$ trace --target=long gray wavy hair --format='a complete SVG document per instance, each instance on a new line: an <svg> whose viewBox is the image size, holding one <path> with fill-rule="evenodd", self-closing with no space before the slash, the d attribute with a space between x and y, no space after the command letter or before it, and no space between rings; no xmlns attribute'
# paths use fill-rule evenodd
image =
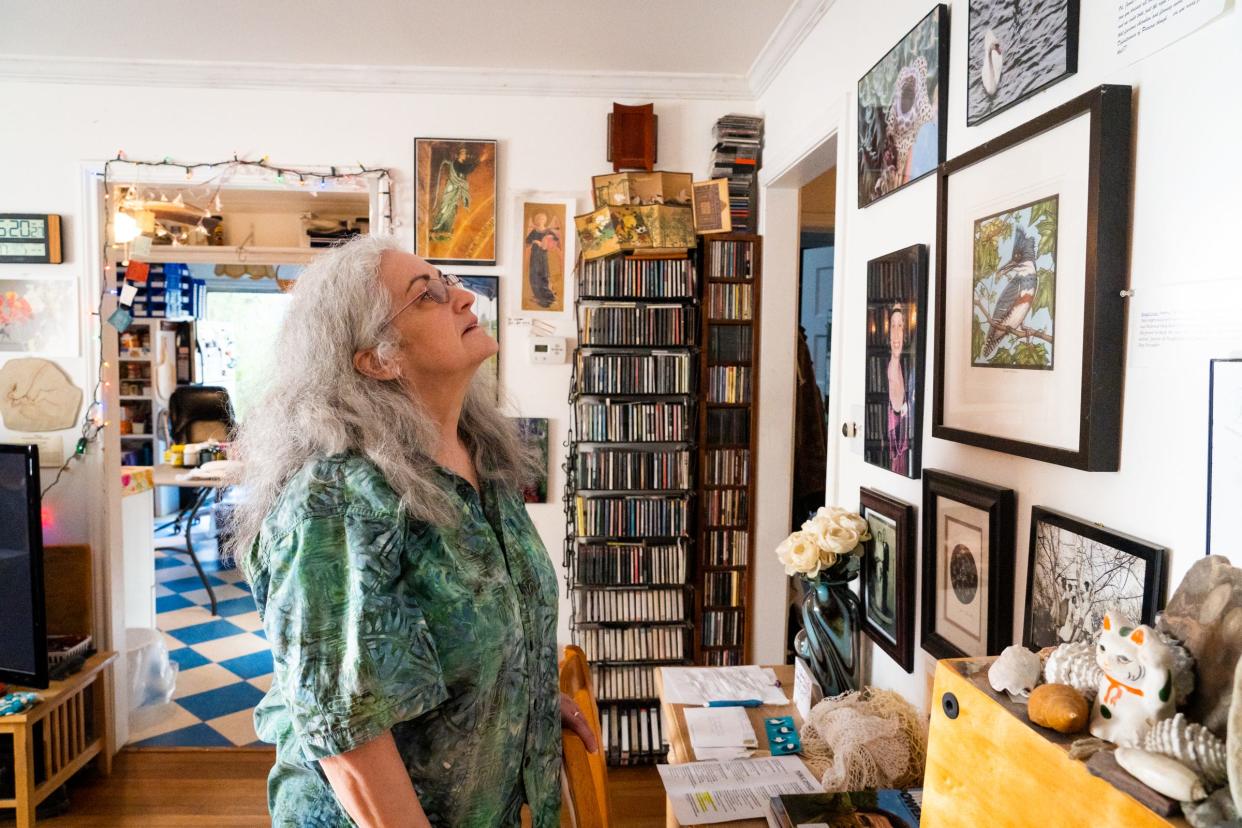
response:
<svg viewBox="0 0 1242 828"><path fill-rule="evenodd" d="M381 327L394 308L378 276L383 251L401 249L390 236L363 236L321 254L297 279L259 401L251 408L235 439L236 454L245 463L236 481L243 489L242 502L235 513L232 555L242 560L289 480L311 460L343 452L355 452L371 460L400 499L404 512L412 518L444 526L454 518L447 493L438 485L434 467L440 433L419 402L417 390L400 380L384 381L361 375L354 367L354 354L373 347L382 361L394 359L400 344L394 328ZM499 412L494 379L483 370L476 372L463 403L458 428L480 478L518 487L531 479L535 468L532 452L520 441L514 423Z"/></svg>

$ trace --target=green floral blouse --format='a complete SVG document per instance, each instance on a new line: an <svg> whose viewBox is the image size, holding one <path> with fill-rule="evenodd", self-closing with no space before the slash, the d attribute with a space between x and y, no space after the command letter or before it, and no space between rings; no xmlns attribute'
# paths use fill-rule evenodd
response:
<svg viewBox="0 0 1242 828"><path fill-rule="evenodd" d="M269 805L274 826L353 826L335 798L316 760L349 751L391 730L424 810L434 826L517 826L522 802L529 802L535 828L559 826L560 721L556 650L557 586L554 568L518 493L485 482L480 495L467 481L442 468L437 469L461 516L452 527L439 528L400 517L398 498L372 464L357 455L338 455L310 463L290 483L243 562L274 654L274 683L254 714L259 737L278 746L276 763L269 777Z"/></svg>

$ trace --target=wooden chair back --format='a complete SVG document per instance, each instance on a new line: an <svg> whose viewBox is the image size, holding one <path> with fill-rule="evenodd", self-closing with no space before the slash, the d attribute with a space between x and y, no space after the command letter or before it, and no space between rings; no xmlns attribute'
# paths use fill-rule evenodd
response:
<svg viewBox="0 0 1242 828"><path fill-rule="evenodd" d="M588 753L580 737L571 730L563 729L563 763L567 786L567 804L576 828L610 828L610 818L606 758L604 754L599 714L591 686L588 662L585 652L575 645L566 645L559 671L560 690L575 701L585 716L599 746L595 754Z"/></svg>

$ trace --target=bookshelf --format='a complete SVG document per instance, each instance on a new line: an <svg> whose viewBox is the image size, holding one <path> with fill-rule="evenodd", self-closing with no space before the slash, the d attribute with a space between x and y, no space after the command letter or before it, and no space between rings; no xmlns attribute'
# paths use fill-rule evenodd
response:
<svg viewBox="0 0 1242 828"><path fill-rule="evenodd" d="M693 661L696 496L699 308L695 261L689 254L649 257L618 254L579 263L575 309L578 343L574 353L570 399L572 416L566 464L566 575L571 596L573 637L587 654L600 711L606 754L611 765L661 762L667 751L659 717L654 671L660 666L689 664Z"/></svg>
<svg viewBox="0 0 1242 828"><path fill-rule="evenodd" d="M757 444L759 329L762 239L756 235L738 233L703 237L701 244L703 292L700 374L698 475L700 482L695 609L696 628L695 662L712 666L748 663L748 610L754 594L751 573L754 539L754 473Z"/></svg>

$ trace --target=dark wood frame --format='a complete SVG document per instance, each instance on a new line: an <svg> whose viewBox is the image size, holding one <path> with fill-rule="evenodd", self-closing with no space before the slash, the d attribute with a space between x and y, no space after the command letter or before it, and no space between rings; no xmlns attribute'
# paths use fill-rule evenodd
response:
<svg viewBox="0 0 1242 828"><path fill-rule="evenodd" d="M915 270L915 296L913 300L918 318L917 326L914 335L912 364L916 378L916 392L914 410L911 414L911 441L910 470L904 477L917 480L921 473L924 400L927 385L924 381L925 376L927 327L928 247L923 244L917 244L870 260L867 267L867 312L871 310L870 280L873 267L890 260L911 260ZM870 402L867 398L866 375L864 370L864 461L889 471L888 467L866 460L867 423L866 410ZM866 359L871 359L873 347L869 345L866 349Z"/></svg>
<svg viewBox="0 0 1242 828"><path fill-rule="evenodd" d="M971 71L969 55L966 62L965 71L964 97L966 108L966 123L968 127L976 126L1003 112L1007 111L1044 90L1077 73L1078 67L1080 0L1067 0L1067 11L1066 64L1063 74L1052 77L1001 107L991 110L985 115L972 119L969 94L971 79ZM977 0L967 0L967 34L966 43L968 49L975 23L971 4Z"/></svg>
<svg viewBox="0 0 1242 828"><path fill-rule="evenodd" d="M12 682L25 687L43 689L48 688L49 670L47 650L47 625L45 604L44 551L40 511L41 498L39 453L36 444L21 445L0 445L0 454L17 455L25 465L29 486L26 493L27 519L26 529L29 547L31 608L34 640L34 671L28 672L14 668L0 668L0 683Z"/></svg>
<svg viewBox="0 0 1242 828"><path fill-rule="evenodd" d="M857 91L863 80L932 14L937 15L938 40L938 80L939 92L937 106L937 164L943 164L946 156L948 113L949 67L949 12L947 4L939 3L923 16L878 60L866 71L856 84L856 126L861 127L861 97ZM864 200L864 189L862 185L861 150L861 128L859 128L856 143L856 157L855 170L857 174L858 208L863 209L895 193L935 172L937 168L932 168L892 190L869 200Z"/></svg>
<svg viewBox="0 0 1242 828"><path fill-rule="evenodd" d="M1104 84L1003 135L941 165L937 183L937 247L935 381L932 433L935 437L1089 471L1115 471L1119 468L1126 311L1125 291L1129 270L1128 251L1131 181L1131 87ZM1091 115L1090 137L1087 152L1089 164L1087 206L1084 319L1078 449L1072 450L948 426L944 422L945 339L947 278L946 267L948 185L951 175L1062 125L1085 112Z"/></svg>
<svg viewBox="0 0 1242 828"><path fill-rule="evenodd" d="M1208 434L1207 469L1207 490L1205 555L1212 555L1211 535L1213 472L1213 457L1214 445L1213 440L1214 418L1215 386L1216 377L1215 370L1217 363L1236 362L1242 362L1242 358L1215 358L1209 360Z"/></svg>
<svg viewBox="0 0 1242 828"><path fill-rule="evenodd" d="M995 655L1012 642L1016 496L1013 490L938 470L926 469L924 473L922 510L923 514L922 618L921 647L937 658L958 658L971 656L936 632L936 569L940 551L936 533L938 516L936 497L942 496L988 512L989 561L986 588L988 592L988 616L986 620L986 655Z"/></svg>
<svg viewBox="0 0 1242 828"><path fill-rule="evenodd" d="M1156 612L1164 606L1166 589L1164 567L1167 549L1150 543L1045 507L1032 506L1030 523L1030 540L1026 581L1024 617L1022 639L1024 646L1034 650L1061 642L1034 643L1031 632L1031 623L1038 526L1041 522L1058 527L1142 559L1146 564L1143 592L1142 618L1132 620L1149 625L1154 623Z"/></svg>
<svg viewBox="0 0 1242 828"><path fill-rule="evenodd" d="M694 654L696 663L705 663L705 650L741 650L740 665L751 662L750 636L754 595L753 567L755 543L756 480L760 386L760 328L763 237L755 234L734 232L708 235L700 238L699 274L701 303L701 350L698 409L696 413L699 439L697 455L699 490L697 537L698 559L696 569ZM750 403L741 404L708 403L710 368L712 364L710 352L710 330L713 325L748 325L751 329L751 354L752 378ZM709 567L707 563L708 533L712 528L707 521L707 492L720 488L740 488L746 493L748 514L746 526L731 527L747 531L746 564L738 566ZM752 288L752 316L746 321L711 319L706 307L709 285L714 284L750 284ZM749 452L749 476L744 487L710 485L706 483L709 452L715 448L746 448ZM707 438L707 420L709 408L749 408L749 439L746 445L709 445ZM715 254L712 247L722 242L747 242L753 245L751 280L719 279L708 276L709 264ZM735 608L717 608L704 606L706 572L741 570L743 577L743 604ZM702 641L704 611L712 609L735 612L741 619L741 645L728 645L705 648Z"/></svg>
<svg viewBox="0 0 1242 828"><path fill-rule="evenodd" d="M499 247L499 183L500 179L499 150L499 139L470 138L415 137L414 142L414 201L413 208L414 253L418 253L419 226L421 217L418 207L418 171L419 149L421 142L472 143L478 144L489 143L495 147L495 173L493 183L493 198L495 218L494 243L493 259L447 259L427 257L427 261L437 264L483 266L496 266ZM428 210L432 208L432 196L429 191Z"/></svg>
<svg viewBox="0 0 1242 828"><path fill-rule="evenodd" d="M866 584L870 573L870 555L864 552L862 559L860 590L860 617L862 630L908 673L912 673L914 664L915 589L917 574L915 507L876 490L863 487L860 491L860 515L866 520L866 512L872 511L894 522L898 545L894 551L896 642L891 641L869 618Z"/></svg>

